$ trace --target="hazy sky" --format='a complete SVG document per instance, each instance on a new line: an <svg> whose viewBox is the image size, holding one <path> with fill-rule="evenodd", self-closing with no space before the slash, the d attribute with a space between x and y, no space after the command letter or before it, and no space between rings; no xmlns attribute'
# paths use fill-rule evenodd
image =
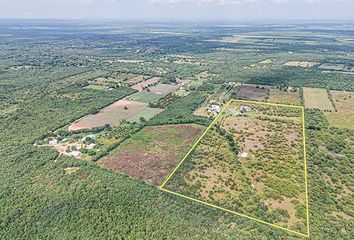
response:
<svg viewBox="0 0 354 240"><path fill-rule="evenodd" d="M129 19L157 19L161 18L196 19L234 19L238 20L261 19L332 19L354 20L354 0L0 0L0 18L106 18Z"/></svg>

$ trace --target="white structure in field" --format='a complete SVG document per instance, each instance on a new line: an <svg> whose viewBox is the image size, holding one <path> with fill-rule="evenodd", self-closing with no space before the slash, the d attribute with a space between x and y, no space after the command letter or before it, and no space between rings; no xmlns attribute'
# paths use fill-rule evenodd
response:
<svg viewBox="0 0 354 240"><path fill-rule="evenodd" d="M207 112L212 113L215 115L219 114L221 110L221 107L218 105L209 105L207 108Z"/></svg>
<svg viewBox="0 0 354 240"><path fill-rule="evenodd" d="M81 152L79 151L73 151L71 152L67 155L72 156L76 158L79 158L81 156Z"/></svg>

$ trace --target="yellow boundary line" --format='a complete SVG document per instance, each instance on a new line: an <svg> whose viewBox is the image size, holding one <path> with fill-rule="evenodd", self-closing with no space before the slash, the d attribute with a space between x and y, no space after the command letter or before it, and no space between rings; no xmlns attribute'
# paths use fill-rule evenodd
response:
<svg viewBox="0 0 354 240"><path fill-rule="evenodd" d="M307 171L306 148L305 123L304 107L300 106L281 104L262 102L244 100L240 100L232 99L226 104L220 112L215 118L194 144L184 157L175 168L162 184L159 188L163 191L170 193L183 198L187 199L218 209L249 219L268 225L273 227L293 233L300 236L310 238L309 213L308 194ZM304 165L305 190L306 214L307 235L275 224L273 224L265 221L243 214L212 204L190 197L163 188L173 175L199 143L201 140L219 118L222 114L232 102L242 102L246 103L267 105L293 108L302 109L302 121L303 143Z"/></svg>

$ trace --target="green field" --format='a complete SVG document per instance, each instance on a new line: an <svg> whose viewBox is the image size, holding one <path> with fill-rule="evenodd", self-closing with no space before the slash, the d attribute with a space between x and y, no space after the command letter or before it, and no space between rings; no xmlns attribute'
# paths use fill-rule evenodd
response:
<svg viewBox="0 0 354 240"><path fill-rule="evenodd" d="M101 85L91 84L83 88L86 89L97 90L104 91L102 90L107 90L107 87Z"/></svg>
<svg viewBox="0 0 354 240"><path fill-rule="evenodd" d="M142 91L143 92L138 92L128 97L129 99L134 100L140 102L147 103L154 102L163 97L164 97L164 95L158 94L155 93Z"/></svg>
<svg viewBox="0 0 354 240"><path fill-rule="evenodd" d="M143 110L126 119L127 121L132 122L141 122L141 118L144 118L145 120L149 120L156 115L163 111L162 109L156 108L150 108Z"/></svg>

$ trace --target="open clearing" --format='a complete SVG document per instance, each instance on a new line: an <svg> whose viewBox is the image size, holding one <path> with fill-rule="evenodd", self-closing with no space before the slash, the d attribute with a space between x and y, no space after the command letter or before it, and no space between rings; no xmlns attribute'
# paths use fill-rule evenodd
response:
<svg viewBox="0 0 354 240"><path fill-rule="evenodd" d="M169 84L159 84L148 89L152 92L158 94L166 95L173 92L177 91L180 87L179 85Z"/></svg>
<svg viewBox="0 0 354 240"><path fill-rule="evenodd" d="M275 89L273 87L270 91L268 102L283 104L296 105L300 105L300 92L298 91L284 91L279 89Z"/></svg>
<svg viewBox="0 0 354 240"><path fill-rule="evenodd" d="M179 125L148 126L124 142L108 156L98 162L102 167L107 168L124 173L134 178L142 180L150 184L160 185L171 171L187 152L200 135L204 129L204 127L193 124L183 124Z"/></svg>
<svg viewBox="0 0 354 240"><path fill-rule="evenodd" d="M338 127L342 127L347 128L354 129L354 95L352 92L336 91L330 91L331 94L335 105L337 110L337 112L327 112L325 113L329 120L331 124L332 124Z"/></svg>
<svg viewBox="0 0 354 240"><path fill-rule="evenodd" d="M103 126L106 124L113 126L117 126L121 121L130 117L144 110L149 109L148 103L142 103L140 102L127 100L123 99L118 101L107 107L103 109L97 114L92 114L81 119L80 119L69 126L69 130L72 131L86 129L91 129L95 127Z"/></svg>
<svg viewBox="0 0 354 240"><path fill-rule="evenodd" d="M295 67L299 67L308 68L313 67L319 64L317 62L303 61L290 61L283 64L286 66Z"/></svg>
<svg viewBox="0 0 354 240"><path fill-rule="evenodd" d="M147 108L137 113L126 119L127 121L132 122L140 123L141 122L141 118L145 119L146 121L151 119L153 117L159 113L163 111L163 109L157 108Z"/></svg>
<svg viewBox="0 0 354 240"><path fill-rule="evenodd" d="M333 105L332 104L328 97L328 94L326 89L314 88L303 88L304 99L306 108L314 109L316 108L321 110L330 111L334 111Z"/></svg>
<svg viewBox="0 0 354 240"><path fill-rule="evenodd" d="M143 91L146 88L157 84L157 83L162 79L158 77L155 77L151 78L136 84L130 87L132 88L139 91Z"/></svg>
<svg viewBox="0 0 354 240"><path fill-rule="evenodd" d="M245 85L247 84L240 86L240 89L236 96L237 96L238 99L253 100L258 101L264 101L269 91L269 88L263 86L251 85Z"/></svg>
<svg viewBox="0 0 354 240"><path fill-rule="evenodd" d="M246 215L260 220L304 235L307 234L307 214L306 185L304 169L302 111L301 107L276 106L265 103L260 104L247 102L242 102L235 100L223 112L190 153L171 175L166 180L161 188L216 206Z"/></svg>
<svg viewBox="0 0 354 240"><path fill-rule="evenodd" d="M91 84L83 88L86 89L97 90L102 91L107 90L107 87L101 85L95 84Z"/></svg>
<svg viewBox="0 0 354 240"><path fill-rule="evenodd" d="M127 97L127 99L136 101L146 103L154 102L163 97L165 96L163 95L150 92L146 92L142 91L144 92L138 92L134 94Z"/></svg>

